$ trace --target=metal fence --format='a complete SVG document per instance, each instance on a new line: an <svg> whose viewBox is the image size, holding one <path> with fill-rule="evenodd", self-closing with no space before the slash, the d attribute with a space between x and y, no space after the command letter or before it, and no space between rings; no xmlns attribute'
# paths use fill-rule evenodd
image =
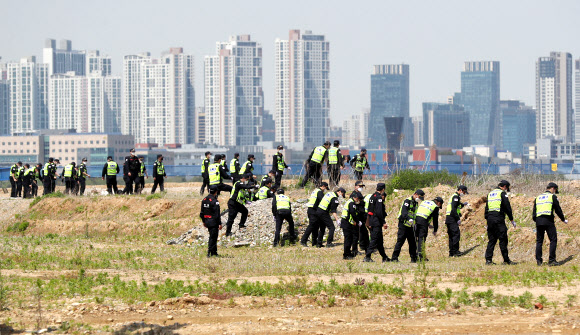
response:
<svg viewBox="0 0 580 335"><path fill-rule="evenodd" d="M495 175L506 174L518 171L534 174L567 174L580 173L579 168L574 166L574 164L557 164L557 171L553 171L553 164L527 164L523 165L517 164L454 164L398 165L382 163L378 164L370 164L371 172L365 171L365 174L380 177L392 174L399 170L408 169L414 169L424 171L441 171L446 170L451 173L456 174L461 174L465 172L469 175L477 175L484 174ZM192 177L201 176L201 167L198 165L188 166L165 166L167 176L188 177ZM291 176L297 177L304 174L304 166L300 164L290 164L291 170L287 170L285 174ZM271 164L263 165L255 164L254 169L254 175L265 175L271 168ZM88 172L91 176L100 178L102 173L102 166L88 166ZM5 181L9 179L10 167L0 168L0 181ZM348 167L343 171L343 175L352 173L352 169ZM147 171L151 176L153 167L147 165ZM59 167L58 172L61 173L62 167Z"/></svg>

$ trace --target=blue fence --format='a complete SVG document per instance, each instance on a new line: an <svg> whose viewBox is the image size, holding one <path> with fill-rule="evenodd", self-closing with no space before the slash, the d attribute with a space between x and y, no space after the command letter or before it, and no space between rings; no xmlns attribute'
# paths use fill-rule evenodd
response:
<svg viewBox="0 0 580 335"><path fill-rule="evenodd" d="M495 175L511 173L519 170L526 173L539 174L565 174L580 173L580 167L574 167L574 164L558 164L556 172L552 171L552 164L528 164L524 165L516 164L482 164L478 165L470 164L441 164L419 165L397 165L382 163L380 164L371 164L371 172L365 171L365 174L380 176L389 175L398 170L405 169L414 169L426 171L439 171L446 170L454 174L461 174L465 172L469 175L489 174ZM201 176L201 172L199 164L192 166L165 166L167 176L179 176L190 177ZM304 167L300 164L290 165L291 169L285 172L286 175L299 176L304 174ZM254 175L264 175L271 169L271 165L261 165L255 164L254 169ZM88 166L88 173L94 177L101 178L102 166ZM9 172L10 168L0 168L0 181L5 181L9 179ZM343 172L343 175L352 173L351 167L347 167ZM152 166L146 166L150 176L152 171Z"/></svg>

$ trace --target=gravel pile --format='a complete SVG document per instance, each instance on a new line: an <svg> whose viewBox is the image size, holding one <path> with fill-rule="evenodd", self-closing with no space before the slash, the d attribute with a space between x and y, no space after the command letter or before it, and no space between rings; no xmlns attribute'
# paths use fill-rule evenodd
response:
<svg viewBox="0 0 580 335"><path fill-rule="evenodd" d="M270 245L273 243L275 231L275 222L271 210L271 199L255 201L245 206L248 208L248 218L246 222L246 228L238 229L241 214L237 215L232 228L232 236L226 237L225 232L228 213L223 213L221 220L223 225L218 242L218 246L231 247L251 247L263 245ZM206 245L208 240L208 230L202 226L198 226L191 229L179 237L167 241L168 245L177 244ZM300 238L308 225L307 208L307 199L300 199L292 202L292 210L295 226L296 235ZM282 229L281 234L282 241L287 240L290 235L288 232L288 224L284 223ZM342 233L340 228L336 226L335 240L342 238ZM342 210L340 205L337 212L340 214Z"/></svg>

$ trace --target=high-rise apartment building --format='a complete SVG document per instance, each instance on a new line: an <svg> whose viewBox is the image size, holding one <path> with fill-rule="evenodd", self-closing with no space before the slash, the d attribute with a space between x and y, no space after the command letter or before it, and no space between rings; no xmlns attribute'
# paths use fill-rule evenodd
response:
<svg viewBox="0 0 580 335"><path fill-rule="evenodd" d="M193 142L195 126L194 55L183 54L183 48L172 48L158 59L151 58L149 53L125 56L123 75L124 79L123 106L121 122L123 134L134 134L137 143L156 143L161 145L178 143L183 144Z"/></svg>
<svg viewBox="0 0 580 335"><path fill-rule="evenodd" d="M366 146L368 134L369 113L370 113L369 109L365 108L358 114L353 115L347 120L343 121L342 134L342 140L341 145L346 146L353 148L361 148Z"/></svg>
<svg viewBox="0 0 580 335"><path fill-rule="evenodd" d="M229 42L216 42L216 54L205 58L205 90L206 142L217 145L254 145L261 140L261 119L263 111L262 66L262 49L261 44L251 40L250 35L230 36Z"/></svg>
<svg viewBox="0 0 580 335"><path fill-rule="evenodd" d="M87 96L82 93L87 92L86 83L83 76L76 76L74 70L64 74L55 74L50 77L49 92L49 129L74 129L78 132L86 132L87 126L86 100Z"/></svg>
<svg viewBox="0 0 580 335"><path fill-rule="evenodd" d="M111 59L109 56L101 55L99 50L94 50L92 51L88 51L86 55L86 70L85 72L87 76L95 72L96 72L102 76L107 76L111 75Z"/></svg>
<svg viewBox="0 0 580 335"><path fill-rule="evenodd" d="M58 74L62 74L73 71L76 75L81 76L86 75L86 51L82 50L72 50L72 42L69 40L61 40L58 49L56 46L56 41L53 39L46 39L43 51L43 63L48 65L49 75Z"/></svg>
<svg viewBox="0 0 580 335"><path fill-rule="evenodd" d="M291 143L299 142L311 145L320 145L329 137L330 120L329 115L330 111L329 44L324 35L315 35L310 31L290 30L288 40L277 39L275 43L275 103L276 141Z"/></svg>
<svg viewBox="0 0 580 335"><path fill-rule="evenodd" d="M473 62L465 62L461 76L461 93L454 96L454 103L457 105L464 105L465 111L469 113L470 135L470 145L499 145L499 141L500 135L499 130L500 72L500 63L497 61L475 61Z"/></svg>
<svg viewBox="0 0 580 335"><path fill-rule="evenodd" d="M9 115L9 89L8 82L2 79L2 76L0 76L0 136L4 136L9 134L10 130ZM0 75L2 70L0 68Z"/></svg>
<svg viewBox="0 0 580 335"><path fill-rule="evenodd" d="M562 52L551 52L549 57L540 57L536 63L536 108L537 112L536 129L536 137L539 139L553 136L563 140L565 142L572 142L574 139L574 119L572 101L572 57L570 53Z"/></svg>
<svg viewBox="0 0 580 335"><path fill-rule="evenodd" d="M36 57L21 58L20 62L6 63L6 75L9 93L9 114L10 134L48 128L48 65L36 63Z"/></svg>
<svg viewBox="0 0 580 335"><path fill-rule="evenodd" d="M525 144L529 145L536 143L536 111L531 107L526 105L522 102L515 100L508 100L504 101L500 101L500 106L502 118L501 127L502 130L501 135L502 140L501 144L501 148L518 155L523 153Z"/></svg>
<svg viewBox="0 0 580 335"><path fill-rule="evenodd" d="M384 121L384 117L403 117L403 127L402 132L403 138L402 142L404 146L413 146L414 142L413 128L410 117L409 106L409 65L403 64L398 64L394 65L374 65L371 77L371 99L370 120L368 133L369 135L367 146L371 148L387 148L387 136Z"/></svg>
<svg viewBox="0 0 580 335"><path fill-rule="evenodd" d="M575 121L574 125L575 131L575 142L580 144L580 59L576 59L575 62L575 117Z"/></svg>
<svg viewBox="0 0 580 335"><path fill-rule="evenodd" d="M203 107L196 107L195 110L195 138L194 143L206 143L206 121L205 108Z"/></svg>
<svg viewBox="0 0 580 335"><path fill-rule="evenodd" d="M433 146L449 148L462 148L469 145L470 137L470 122L469 113L465 111L463 106L459 106L454 104L442 103L423 103L423 131L424 145L429 147Z"/></svg>
<svg viewBox="0 0 580 335"><path fill-rule="evenodd" d="M411 118L413 126L414 134L414 146L416 146L425 145L424 134L424 128L423 117L422 115L420 116L416 116Z"/></svg>

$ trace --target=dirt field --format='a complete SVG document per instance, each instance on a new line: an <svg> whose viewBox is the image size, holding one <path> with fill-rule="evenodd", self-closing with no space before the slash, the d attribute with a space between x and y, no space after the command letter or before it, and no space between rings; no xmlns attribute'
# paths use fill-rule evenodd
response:
<svg viewBox="0 0 580 335"><path fill-rule="evenodd" d="M100 334L340 334L344 333L393 334L489 334L580 333L579 285L580 274L576 257L580 248L577 236L580 184L569 182L563 184L559 198L570 225L558 222L558 259L567 262L561 267L537 267L534 260L535 234L530 210L534 196L543 190L543 183L512 188L511 201L518 228L509 228L510 256L518 265L485 266L483 256L487 241L482 198L491 186L487 182L470 188L470 194L463 199L471 204L463 213L461 250L469 251L464 257L447 258L447 232L441 216L439 236L430 235L427 241L428 263L410 264L406 245L401 254L400 263L373 263L363 263L360 256L352 261L342 261L342 246L321 249L292 246L277 248L265 245L249 248L219 248L222 258L206 259L204 245L165 245L166 241L201 223L198 217L200 200L198 183L167 184L167 193L159 197L137 196L101 196L102 187L90 186L87 198L59 197L46 198L30 207L32 200L10 199L4 193L0 198L1 261L0 310L1 334L44 329L57 333ZM403 199L412 192L401 191L388 198L387 205L389 229L385 231L386 254L391 254L396 238L396 213ZM448 199L454 189L442 185L425 189L427 199L438 196ZM289 187L287 192L293 200L305 198L309 192ZM224 209L227 202L227 194L219 198ZM501 256L496 248L495 261L501 264ZM546 259L548 246L546 241L544 252Z"/></svg>

